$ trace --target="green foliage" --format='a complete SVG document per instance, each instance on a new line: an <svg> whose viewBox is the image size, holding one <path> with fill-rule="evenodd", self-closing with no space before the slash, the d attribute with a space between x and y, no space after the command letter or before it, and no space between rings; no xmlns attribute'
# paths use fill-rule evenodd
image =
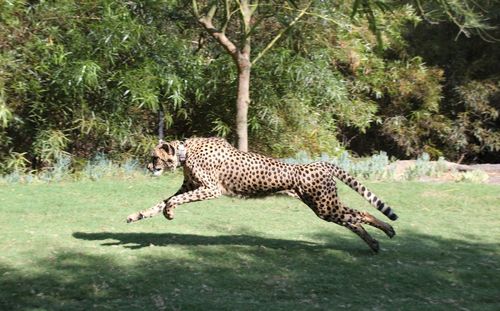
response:
<svg viewBox="0 0 500 311"><path fill-rule="evenodd" d="M70 174L72 172L71 169L72 160L70 156L66 154L58 154L56 157L54 162L52 166L46 167L37 175L31 174L30 177L32 177L31 180L28 178L27 182L34 182L37 178L41 181L46 182L56 182L73 178Z"/></svg>
<svg viewBox="0 0 500 311"><path fill-rule="evenodd" d="M345 170L355 177L367 180L394 180L394 167L390 165L390 160L385 152L380 152L379 154L375 154L368 158L356 159L351 156L347 152L343 152L339 157L332 159L332 162Z"/></svg>
<svg viewBox="0 0 500 311"><path fill-rule="evenodd" d="M122 163L117 163L109 159L106 155L102 154L97 154L90 160L86 164L82 171L77 176L78 179L89 179L95 181L107 177L117 177L124 178L147 174L146 173L146 169L142 168L138 161L134 159L128 159Z"/></svg>
<svg viewBox="0 0 500 311"><path fill-rule="evenodd" d="M255 69L255 77L254 82L255 92L253 93L254 103L251 107L251 112L254 116L251 125L252 134L257 142L257 147L265 147L265 152L285 156L293 154L298 150L306 150L313 154L330 153L341 148L336 138L336 127L332 115L337 111L342 109L341 104L347 104L346 91L339 78L321 62L316 63L299 56L294 57L279 55L287 51L278 50L267 57L259 67ZM277 80L271 86L268 81L273 77ZM287 62L292 60L292 64Z"/></svg>
<svg viewBox="0 0 500 311"><path fill-rule="evenodd" d="M354 158L347 151L342 152L337 156L331 157L327 154L322 154L320 158L312 158L305 152L303 151L298 153L292 158L285 159L285 162L295 164L304 164L311 163L315 161L326 161L334 164L345 170L355 177L367 180L394 180L394 166L390 166L391 162L386 152L380 152L379 154L375 154L368 158Z"/></svg>
<svg viewBox="0 0 500 311"><path fill-rule="evenodd" d="M455 88L456 93L460 99L459 104L463 107L463 111L458 112L455 124L455 132L453 138L457 141L456 150L463 152L469 155L485 153L496 153L500 152L500 131L497 129L500 122L499 116L500 112L497 102L500 98L500 82L493 80L485 80L481 81L473 80Z"/></svg>
<svg viewBox="0 0 500 311"><path fill-rule="evenodd" d="M377 114L372 117L378 121L372 125L366 136L360 139L371 141L378 145L381 141L369 136L382 134L402 151L397 156L415 157L425 151L430 152L429 147L434 143L428 139L432 135L443 137L448 134L445 120L438 114L441 93L442 71L438 69L428 68L420 57L408 58L404 51L402 44L401 32L394 30L399 27L403 27L405 23L413 23L419 20L410 8L406 7L396 13L399 19L386 23L387 29L385 51L382 55L376 52L374 44L369 42L369 33L362 34L356 39L347 32L343 34L341 43L343 48L337 50L336 54L339 59L336 66L347 76L356 76L351 81L353 93L363 102L373 102L378 104ZM345 124L347 131L351 125ZM364 153L367 149L362 149L358 151ZM384 56L393 54L391 58Z"/></svg>
<svg viewBox="0 0 500 311"><path fill-rule="evenodd" d="M381 118L377 116L381 102L386 102L384 94L392 91L398 74L407 74L409 62L387 61L376 49L376 40L366 24L356 25L356 32L352 31L353 25L343 8L331 14L327 20L323 14L325 9L320 6L317 13L303 19L300 25L290 30L290 37L265 56L253 69L253 114L263 121L260 128L267 129L261 132L269 137L270 132L276 131L283 137L289 130L297 139L305 142L299 150L308 150L316 154L327 152L340 148L343 129L347 127L363 134L375 123L381 122ZM389 39L396 43L401 42L401 32L396 29L405 23L416 20L414 13L407 7L397 12L399 19L395 19L385 27L392 30ZM275 150L269 147L273 153L284 155L293 154L293 149L287 152L282 148ZM421 93L421 87L416 86L407 92L409 97ZM278 145L289 140L272 136L271 144ZM428 102L434 101L433 95L424 94L420 95ZM308 133L322 133L320 140L316 137L310 138ZM266 138L259 136L257 141L262 142ZM309 116L313 116L318 122L311 121ZM282 117L278 112L291 117ZM303 123L293 122L300 119ZM308 126L296 126L302 124Z"/></svg>
<svg viewBox="0 0 500 311"><path fill-rule="evenodd" d="M47 165L41 170L37 171L31 170L27 172L27 166L29 162L24 155L13 152L3 168L6 174L0 175L0 184L27 183L49 183L54 182L88 180L97 181L103 179L126 179L150 176L149 172L145 169L143 161L131 158L117 161L102 153L98 153L89 160L78 160L65 153L60 153ZM396 174L398 162L388 158L387 152L381 152L370 157L360 158L354 157L347 152L339 149L329 153L322 153L319 157L305 151L298 152L294 156L283 159L284 162L292 164L306 164L318 161L330 162L340 167L355 177L363 180L376 181L390 181L399 180L406 181L425 180L429 177L438 178L451 171L454 180L458 182L466 182L483 183L488 181L489 177L486 172L478 170L463 173L455 171L449 167L445 160L441 157L436 161L430 161L430 155L425 153L418 157L414 164L406 168L402 174Z"/></svg>
<svg viewBox="0 0 500 311"><path fill-rule="evenodd" d="M444 162L444 158L440 157L438 161L430 162L430 154L424 153L420 156L419 156L415 162L415 165L409 167L404 173L404 180L416 180L422 177L426 177L427 176L431 177L435 177L440 175L448 171L448 168Z"/></svg>
<svg viewBox="0 0 500 311"><path fill-rule="evenodd" d="M427 1L415 0L418 8L425 19L433 23L441 22L445 21L451 23L459 29L457 36L463 35L469 37L473 35L477 35L485 41L495 41L495 37L491 34L491 30L495 29L495 23L491 23L491 17L490 13L492 8L499 3L495 1L482 0L478 1L448 0L437 0Z"/></svg>
<svg viewBox="0 0 500 311"><path fill-rule="evenodd" d="M2 164L2 171L7 172L23 172L28 166L30 162L29 161L26 157L26 153L21 153L15 152L11 150L9 153L8 157L6 158Z"/></svg>
<svg viewBox="0 0 500 311"><path fill-rule="evenodd" d="M5 147L29 152L31 162L37 165L49 165L60 152L69 152L77 156L87 157L99 150L109 153L114 157L120 157L125 153L138 155L148 149L155 132L154 128L156 112L161 105L167 111L166 118L185 114L186 101L183 95L187 88L190 71L195 74L198 56L192 54L183 41L163 34L167 30L176 31L174 24L156 12L160 3L153 3L149 6L118 1L99 1L84 3L69 1L63 3L43 2L25 5L23 1L6 4L11 9L4 14L6 28L2 27L2 37L7 37L11 49L4 49L0 57L2 69L0 76L0 123L10 142Z"/></svg>
<svg viewBox="0 0 500 311"><path fill-rule="evenodd" d="M489 179L489 175L485 172L481 170L473 170L471 171L463 172L455 174L455 181L459 182L474 183L486 183Z"/></svg>
<svg viewBox="0 0 500 311"><path fill-rule="evenodd" d="M421 7L390 1L314 1L304 16L252 67L251 96L249 119L251 149L280 157L291 156L301 149L316 157L322 154L337 155L348 147L361 155L368 155L377 150L385 150L397 157L415 157L426 151L433 159L443 155L451 159L494 160L500 147L498 129L498 64L489 56L498 54L498 44L485 43L472 36L473 44L461 37L453 44L454 22L428 26L421 19L443 20L446 15L464 16L462 31L474 36L476 26L484 25L484 17L497 20L498 5L481 2L485 12L470 15L460 3L452 0L444 16L430 16L444 1L427 2ZM159 110L163 111L167 138L218 135L234 140L234 125L237 73L230 58L212 41L200 35L190 12L182 1L152 1L142 2L93 0L89 1L18 1L0 2L0 160L2 173L53 167L60 156L71 154L73 166L101 152L117 162L132 158L141 159L155 142ZM292 1L280 3L264 3L257 11L252 36L252 56L266 50L266 44L298 15L300 3ZM437 33L436 39L427 39L428 33ZM465 56L473 54L475 61L470 63ZM221 9L215 18L225 19ZM235 29L236 25L228 23L228 29ZM496 29L488 29L488 34L495 34Z"/></svg>
<svg viewBox="0 0 500 311"><path fill-rule="evenodd" d="M423 23L410 30L407 35L409 46L408 52L415 55L419 54L427 64L437 67L445 68L446 83L443 83L443 98L440 102L440 113L444 118L448 134L443 142L436 140L435 146L441 149L441 152L451 159L461 159L467 161L484 161L498 162L500 120L498 116L500 112L498 74L500 70L500 66L494 55L500 54L500 45L497 41L489 42L484 40L486 36L500 38L500 29L496 27L474 36L475 31L465 30L471 37L460 36L455 39L450 36L456 27L451 22L443 22L436 25L430 25ZM498 25L500 8L498 2L492 1L480 1L476 3L481 7L481 15L484 20L488 19L491 25ZM429 33L435 34L429 38Z"/></svg>
<svg viewBox="0 0 500 311"><path fill-rule="evenodd" d="M25 159L23 154L19 154L13 153L7 163L8 167L3 170L9 173L0 176L0 184L13 184L20 183L24 184L39 183L49 183L88 180L95 181L103 179L124 179L145 177L150 175L139 160L133 159L127 159L121 162L112 160L104 154L97 154L89 160L82 163L74 163L78 161L66 154L59 154L50 164L45 166L42 170L36 171L26 171L26 166L29 162Z"/></svg>
<svg viewBox="0 0 500 311"><path fill-rule="evenodd" d="M62 132L58 130L45 130L38 133L33 145L33 149L43 163L51 165L56 159L62 158L61 157L68 154L64 151L68 144L69 140L67 136Z"/></svg>
<svg viewBox="0 0 500 311"><path fill-rule="evenodd" d="M12 118L12 113L6 105L5 98L5 92L4 87L1 83L0 86L0 127L5 128L8 126Z"/></svg>

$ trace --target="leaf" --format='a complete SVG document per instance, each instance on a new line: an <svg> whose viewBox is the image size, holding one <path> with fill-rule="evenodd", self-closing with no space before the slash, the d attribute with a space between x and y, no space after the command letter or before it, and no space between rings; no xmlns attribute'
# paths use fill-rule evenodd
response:
<svg viewBox="0 0 500 311"><path fill-rule="evenodd" d="M359 8L361 4L362 0L355 0L353 4L353 9L352 9L350 17L353 18L355 17L358 12Z"/></svg>

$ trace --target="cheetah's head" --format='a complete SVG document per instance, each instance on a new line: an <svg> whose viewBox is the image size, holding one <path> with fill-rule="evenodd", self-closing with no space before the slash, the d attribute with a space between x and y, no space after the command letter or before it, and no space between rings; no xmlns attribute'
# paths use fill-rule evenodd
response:
<svg viewBox="0 0 500 311"><path fill-rule="evenodd" d="M174 170L179 164L179 160L176 154L176 149L173 144L165 142L160 140L159 144L154 148L151 154L151 162L147 166L148 170L152 172L156 176L161 175L164 170Z"/></svg>

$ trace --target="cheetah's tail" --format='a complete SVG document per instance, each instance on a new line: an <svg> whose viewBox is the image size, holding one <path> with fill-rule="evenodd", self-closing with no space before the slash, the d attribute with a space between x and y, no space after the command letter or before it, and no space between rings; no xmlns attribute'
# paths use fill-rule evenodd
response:
<svg viewBox="0 0 500 311"><path fill-rule="evenodd" d="M357 192L371 204L375 207L391 220L395 221L398 217L393 211L390 206L380 200L374 193L370 191L363 185L359 182L352 176L342 169L332 164L334 168L335 176L344 183Z"/></svg>

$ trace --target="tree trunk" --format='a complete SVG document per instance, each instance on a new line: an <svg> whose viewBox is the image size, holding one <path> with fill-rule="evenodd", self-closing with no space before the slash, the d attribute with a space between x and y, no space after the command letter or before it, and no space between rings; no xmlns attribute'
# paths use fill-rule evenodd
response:
<svg viewBox="0 0 500 311"><path fill-rule="evenodd" d="M242 17L243 35L241 39L241 50L225 35L225 26L220 30L215 28L212 21L217 9L217 5L213 4L205 15L200 15L196 0L193 0L193 7L195 15L200 23L206 30L232 57L238 69L238 90L236 108L236 132L238 149L242 151L248 151L248 131L247 127L248 121L248 109L250 101L250 71L251 67L250 56L251 44L250 46L251 24L251 18L256 9L258 4L251 6L249 0L241 0L240 5L240 12ZM231 9L226 12L226 23L231 17ZM226 8L229 8L229 2L226 2Z"/></svg>
<svg viewBox="0 0 500 311"><path fill-rule="evenodd" d="M160 140L163 140L164 138L164 123L165 125L164 118L164 112L162 107L160 107L158 111L158 135Z"/></svg>
<svg viewBox="0 0 500 311"><path fill-rule="evenodd" d="M250 60L251 46L250 40L251 36L251 19L256 6L252 9L249 0L241 0L241 8L240 8L242 16L244 35L242 39L242 43L241 50L234 56L238 70L238 87L236 119L236 131L238 143L238 149L241 151L248 152L248 109L250 102L250 84L251 62Z"/></svg>
<svg viewBox="0 0 500 311"><path fill-rule="evenodd" d="M248 111L250 100L250 79L251 65L249 55L241 53L238 59L238 83L236 109L236 130L238 149L242 151L248 151Z"/></svg>

